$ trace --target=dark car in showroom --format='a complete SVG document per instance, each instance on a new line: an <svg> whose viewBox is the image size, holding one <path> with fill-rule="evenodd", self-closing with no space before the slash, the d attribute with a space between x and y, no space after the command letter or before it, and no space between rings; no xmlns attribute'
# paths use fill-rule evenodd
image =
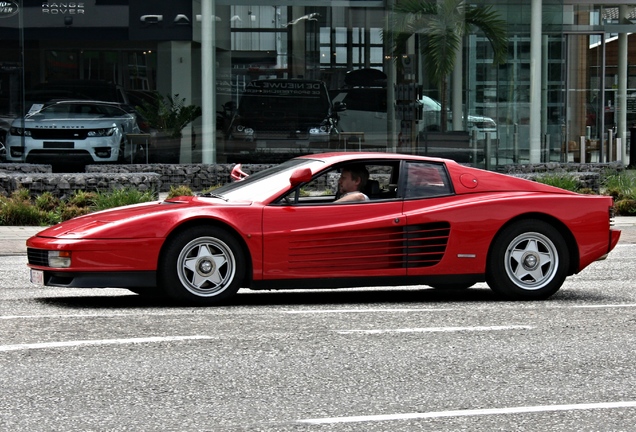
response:
<svg viewBox="0 0 636 432"><path fill-rule="evenodd" d="M332 103L324 82L316 80L292 79L269 79L251 81L246 85L239 102L237 111L232 123L230 132L231 150L235 155L258 151L268 152L309 153L328 148L331 140L337 138L338 112L344 109L343 105ZM239 161L247 161L243 156Z"/></svg>

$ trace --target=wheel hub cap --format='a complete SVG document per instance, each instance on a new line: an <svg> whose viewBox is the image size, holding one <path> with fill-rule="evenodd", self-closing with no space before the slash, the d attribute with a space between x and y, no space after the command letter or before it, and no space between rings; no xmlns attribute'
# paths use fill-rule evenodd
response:
<svg viewBox="0 0 636 432"><path fill-rule="evenodd" d="M527 253L522 259L522 264L525 269L529 271L535 270L540 261L539 257L536 254L532 253Z"/></svg>
<svg viewBox="0 0 636 432"><path fill-rule="evenodd" d="M216 271L216 267L214 262L206 258L207 259L201 259L197 264L196 269L197 267L197 272L202 276L208 276Z"/></svg>

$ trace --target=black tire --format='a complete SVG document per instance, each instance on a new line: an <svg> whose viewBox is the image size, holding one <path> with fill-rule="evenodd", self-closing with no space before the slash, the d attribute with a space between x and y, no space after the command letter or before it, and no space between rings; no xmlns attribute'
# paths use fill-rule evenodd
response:
<svg viewBox="0 0 636 432"><path fill-rule="evenodd" d="M494 240L488 259L487 272L486 276L488 285L496 293L510 299L519 300L534 300L545 299L551 296L560 289L568 273L570 258L567 245L563 237L555 227L543 221L537 220L523 220L506 227Z"/></svg>
<svg viewBox="0 0 636 432"><path fill-rule="evenodd" d="M245 275L245 257L242 249L235 237L219 227L198 226L177 234L166 246L160 259L158 273L158 279L160 287L167 296L178 301L206 305L218 304L234 296L243 282Z"/></svg>

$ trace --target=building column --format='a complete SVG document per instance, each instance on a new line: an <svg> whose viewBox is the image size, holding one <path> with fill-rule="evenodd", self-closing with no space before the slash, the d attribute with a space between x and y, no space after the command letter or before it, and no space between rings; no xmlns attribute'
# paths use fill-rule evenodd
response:
<svg viewBox="0 0 636 432"><path fill-rule="evenodd" d="M453 71L451 85L452 85L451 98L452 124L452 130L457 131L464 130L464 121L463 117L467 118L468 114L467 112L462 116L463 109L462 108L462 98L464 70L463 59L464 37L462 34L460 45L455 53L455 67ZM462 11L466 11L463 8Z"/></svg>
<svg viewBox="0 0 636 432"><path fill-rule="evenodd" d="M542 44L542 0L532 0L531 7L531 30L530 75L530 101L529 136L529 155L530 163L541 163L541 80L542 58L541 54Z"/></svg>
<svg viewBox="0 0 636 432"><path fill-rule="evenodd" d="M216 48L214 40L215 28L215 0L202 0L201 5L202 24L201 27L201 48L202 104L202 116L204 120L202 123L202 135L201 139L202 147L202 163L207 164L212 164L216 163L216 115L215 111L216 103L216 94L215 87L216 79L215 56Z"/></svg>
<svg viewBox="0 0 636 432"><path fill-rule="evenodd" d="M455 54L456 55L455 62L455 67L452 74L452 92L451 109L453 114L452 117L452 130L456 131L460 131L464 130L464 121L462 114L463 110L462 105L463 77L464 75L463 56L463 38L458 49ZM464 115L467 119L468 113L464 113Z"/></svg>
<svg viewBox="0 0 636 432"><path fill-rule="evenodd" d="M620 33L618 37L618 86L615 110L617 126L617 134L616 138L620 138L622 145L621 154L615 156L624 162L626 161L627 135L627 86L628 64L628 33ZM620 24L626 23L628 14L630 8L626 5L619 5L619 20Z"/></svg>

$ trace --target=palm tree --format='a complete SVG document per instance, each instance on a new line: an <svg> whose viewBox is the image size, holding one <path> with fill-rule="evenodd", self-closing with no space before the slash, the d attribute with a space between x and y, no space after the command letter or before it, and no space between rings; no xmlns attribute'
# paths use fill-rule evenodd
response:
<svg viewBox="0 0 636 432"><path fill-rule="evenodd" d="M507 51L507 24L491 6L479 6L467 5L465 0L397 0L388 28L383 31L383 38L390 43L393 56L396 61L406 54L406 42L413 34L418 38L421 53L426 55L425 70L430 80L439 87L441 103L441 127L444 132L447 126L447 90L449 77L455 66L457 52L462 46L463 37L475 27L482 31L489 40L494 52L493 64L505 63Z"/></svg>

